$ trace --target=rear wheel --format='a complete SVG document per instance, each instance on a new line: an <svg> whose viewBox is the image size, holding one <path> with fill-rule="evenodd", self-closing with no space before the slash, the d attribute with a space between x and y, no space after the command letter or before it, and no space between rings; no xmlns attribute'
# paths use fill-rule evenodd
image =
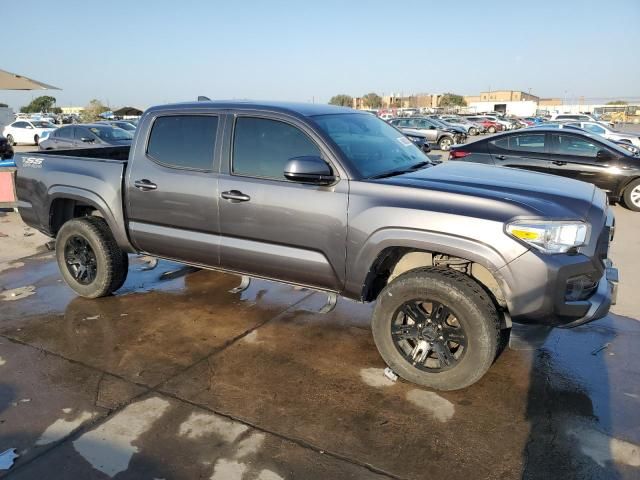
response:
<svg viewBox="0 0 640 480"><path fill-rule="evenodd" d="M498 350L500 334L500 322L495 305L484 289L474 279L452 269L429 267L407 272L387 285L378 298L372 319L372 329L375 342L380 354L393 371L406 380L421 385L441 390L454 390L464 388L478 381L488 370L495 358Z"/></svg>
<svg viewBox="0 0 640 480"><path fill-rule="evenodd" d="M478 130L474 127L471 127L469 130L469 135L475 136L479 134Z"/></svg>
<svg viewBox="0 0 640 480"><path fill-rule="evenodd" d="M56 238L56 257L62 275L67 284L82 297L95 298L108 295L122 286L127 276L128 264L127 254L119 248L105 220L99 217L84 217L70 220L63 225Z"/></svg>
<svg viewBox="0 0 640 480"><path fill-rule="evenodd" d="M640 179L636 179L627 186L624 191L623 198L625 206L631 210L636 211L640 211Z"/></svg>
<svg viewBox="0 0 640 480"><path fill-rule="evenodd" d="M8 134L6 138L7 140L9 145L13 146L17 145L16 144L12 135L10 134Z"/></svg>
<svg viewBox="0 0 640 480"><path fill-rule="evenodd" d="M448 151L453 143L453 140L449 137L443 137L439 140L438 145L439 143L439 149L443 151Z"/></svg>
<svg viewBox="0 0 640 480"><path fill-rule="evenodd" d="M39 136L36 134L34 137L34 141L35 145L38 145L39 143Z"/></svg>
<svg viewBox="0 0 640 480"><path fill-rule="evenodd" d="M488 128L488 132L492 134L496 132L496 128L494 126L491 126Z"/></svg>

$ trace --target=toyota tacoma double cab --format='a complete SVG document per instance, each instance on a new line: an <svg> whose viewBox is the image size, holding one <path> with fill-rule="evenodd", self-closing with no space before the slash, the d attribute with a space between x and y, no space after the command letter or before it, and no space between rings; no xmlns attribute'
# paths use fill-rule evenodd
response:
<svg viewBox="0 0 640 480"><path fill-rule="evenodd" d="M607 258L615 222L604 192L590 184L549 175L487 165L447 162L436 165L396 128L371 115L346 108L306 104L201 101L153 107L144 113L131 146L17 154L16 188L22 220L55 239L57 260L64 280L79 295L93 299L118 291L127 277L128 254L142 253L191 265L294 284L363 302L376 302L372 319L373 337L383 359L394 372L411 382L441 390L462 389L481 379L496 357L504 332L515 322L561 327L577 326L605 316L614 300L618 272Z"/></svg>

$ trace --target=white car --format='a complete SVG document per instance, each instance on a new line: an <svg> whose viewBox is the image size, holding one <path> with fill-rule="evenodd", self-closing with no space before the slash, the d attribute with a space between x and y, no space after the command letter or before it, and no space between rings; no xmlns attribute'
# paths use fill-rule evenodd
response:
<svg viewBox="0 0 640 480"><path fill-rule="evenodd" d="M10 145L15 145L19 143L26 144L37 145L41 139L47 138L50 133L54 131L57 127L49 122L38 120L28 120L20 119L5 127L2 133L6 138Z"/></svg>
<svg viewBox="0 0 640 480"><path fill-rule="evenodd" d="M636 134L632 134L615 130L599 122L585 121L580 122L567 122L568 125L577 126L587 131L601 136L611 141L618 142L627 142L637 147L640 147L640 137Z"/></svg>
<svg viewBox="0 0 640 480"><path fill-rule="evenodd" d="M591 115L587 114L552 114L550 120L555 121L562 121L585 122L593 122L601 124L607 126L614 127L614 122L609 122L601 121L597 119Z"/></svg>

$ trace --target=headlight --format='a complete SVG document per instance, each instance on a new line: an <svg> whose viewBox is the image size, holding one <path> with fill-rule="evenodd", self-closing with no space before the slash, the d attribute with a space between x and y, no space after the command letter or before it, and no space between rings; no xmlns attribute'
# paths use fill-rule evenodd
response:
<svg viewBox="0 0 640 480"><path fill-rule="evenodd" d="M512 236L532 246L545 253L564 253L573 248L584 245L587 237L588 229L586 224L578 221L570 222L540 221L517 221L507 225L506 230Z"/></svg>

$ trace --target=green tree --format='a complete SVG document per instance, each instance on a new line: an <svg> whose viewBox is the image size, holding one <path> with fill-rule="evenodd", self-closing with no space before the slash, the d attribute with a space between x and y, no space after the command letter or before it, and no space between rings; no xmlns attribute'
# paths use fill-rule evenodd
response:
<svg viewBox="0 0 640 480"><path fill-rule="evenodd" d="M353 99L351 96L344 94L334 95L329 101L329 104L333 105L351 107L353 106Z"/></svg>
<svg viewBox="0 0 640 480"><path fill-rule="evenodd" d="M377 94L373 92L363 95L362 100L364 105L371 109L376 109L382 107L382 98Z"/></svg>
<svg viewBox="0 0 640 480"><path fill-rule="evenodd" d="M463 96L451 93L444 93L439 101L439 107L463 106L468 106Z"/></svg>
<svg viewBox="0 0 640 480"><path fill-rule="evenodd" d="M49 96L41 96L32 100L30 104L26 106L24 106L19 110L23 113L49 113L54 106L56 102L56 98Z"/></svg>
<svg viewBox="0 0 640 480"><path fill-rule="evenodd" d="M620 100L617 100L613 101L607 102L607 105L625 105L629 104L625 101Z"/></svg>
<svg viewBox="0 0 640 480"><path fill-rule="evenodd" d="M84 122L90 122L98 120L100 118L99 115L109 110L110 109L100 101L96 99L92 99L89 103L84 109L81 114L81 120Z"/></svg>

